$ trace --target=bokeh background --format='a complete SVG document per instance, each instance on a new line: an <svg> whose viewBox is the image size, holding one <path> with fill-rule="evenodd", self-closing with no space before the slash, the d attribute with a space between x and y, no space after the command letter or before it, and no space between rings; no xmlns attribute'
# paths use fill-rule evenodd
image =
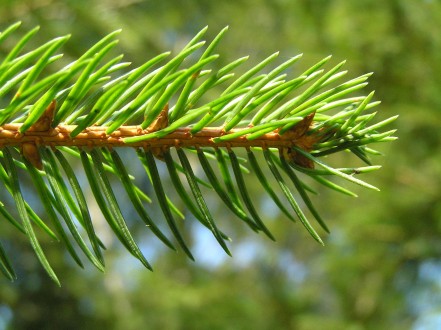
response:
<svg viewBox="0 0 441 330"><path fill-rule="evenodd" d="M394 123L399 141L377 147L386 155L373 159L384 168L364 178L381 189L380 193L349 187L361 197L355 199L323 190L314 200L331 229L331 234L325 237L326 247L319 246L301 226L275 216L260 188L254 197L277 242L272 242L262 235L255 235L223 211L222 206L212 208L220 228L228 228L235 241L230 245L234 258L226 257L211 235L190 223L184 228L197 260L191 263L180 253L168 252L146 235L140 222L129 223L155 270L149 273L115 241L104 225L96 224L109 248L105 255L107 272L102 274L88 266L83 270L74 265L59 245L42 240L47 254L62 282L61 290L51 282L40 266L26 239L1 222L0 238L14 262L19 278L14 284L0 278L0 329L323 329L441 329L441 323L441 64L441 2L436 0L361 0L355 1L333 0L238 0L234 1L184 0L77 0L65 1L43 0L2 0L0 6L0 24L3 30L9 23L21 20L25 31L37 25L42 26L32 45L38 45L56 36L72 33L72 37L63 50L67 59L76 58L92 44L110 32L122 28L118 51L125 53L125 59L138 65L166 50L177 51L204 26L208 25L207 38L212 38L227 24L230 28L218 51L224 64L244 55L251 55L248 68L279 49L282 59L304 53L293 74L298 73L329 54L333 55L334 64L346 58L350 78L374 71L366 91L376 90L376 99L383 101L377 116L379 120L397 114L401 117Z"/></svg>

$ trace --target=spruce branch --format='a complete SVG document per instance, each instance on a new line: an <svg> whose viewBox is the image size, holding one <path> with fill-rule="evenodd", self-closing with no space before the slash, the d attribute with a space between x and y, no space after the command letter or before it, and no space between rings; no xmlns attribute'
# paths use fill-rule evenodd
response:
<svg viewBox="0 0 441 330"><path fill-rule="evenodd" d="M0 35L0 44L9 37L19 41L2 57L0 64L0 97L3 107L0 111L0 180L16 204L6 207L0 203L0 215L28 237L41 263L53 280L59 282L44 253L33 227L37 226L65 246L75 261L82 267L82 261L72 242L72 238L87 258L100 270L104 271L103 244L99 238L75 170L66 159L65 154L75 155L80 161L94 197L110 227L125 248L147 268L152 269L138 246L124 217L112 180L116 178L120 181L135 211L155 236L171 249L176 249L174 241L193 260L191 249L181 232L179 224L183 215L166 190L157 167L164 163L177 194L197 221L207 228L228 255L228 235L221 230L222 224L212 216L202 190L209 189L218 195L227 208L255 232L264 232L270 239L275 239L254 205L247 186L247 176L258 176L264 190L288 219L299 220L316 241L323 243L298 201L299 197L324 231L330 231L308 196L312 190L302 178L309 177L329 188L351 196L356 195L328 178L337 177L371 189L378 189L354 176L380 168L371 164L369 154L377 154L369 145L394 140L394 130L382 131L396 116L371 124L376 113L369 111L380 103L373 100L373 92L367 95L354 95L367 85L368 74L341 82L347 71L341 71L344 61L326 71L329 56L295 77L288 77L303 55L298 55L268 69L277 61L279 53L275 53L241 74L233 72L245 63L249 57L240 58L220 68L212 64L220 58L215 50L228 28L223 29L206 47L202 39L207 29L203 29L174 57L167 51L134 68L128 62L121 62L123 55L113 56L119 31L111 33L95 44L78 59L64 66L58 64L62 55L58 53L70 36L53 39L35 49L24 51L39 28L31 30L21 38L17 37L19 22L5 29ZM121 147L134 149L154 190L160 208L173 237L159 229L157 221L151 217L146 203L152 200L139 186L118 152ZM29 174L50 222L46 223L30 206L22 192L20 170ZM323 157L342 151L350 151L369 166L355 168L334 168L323 161ZM0 243L0 269L11 281L16 277L12 264ZM199 161L204 176L198 176L189 158ZM237 155L238 149L246 151L247 160ZM265 162L259 163L256 153L263 153ZM248 161L252 173L244 165Z"/></svg>

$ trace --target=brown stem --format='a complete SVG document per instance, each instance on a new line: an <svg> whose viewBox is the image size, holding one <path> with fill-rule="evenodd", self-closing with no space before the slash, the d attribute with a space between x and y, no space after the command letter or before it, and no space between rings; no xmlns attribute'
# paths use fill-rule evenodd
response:
<svg viewBox="0 0 441 330"><path fill-rule="evenodd" d="M28 130L24 135L19 132L21 124L7 124L0 127L0 147L9 146L16 146L20 147L27 143L31 143L40 146L48 146L52 147L63 146L92 147L143 147L148 148L157 147L161 148L174 147L227 147L231 148L238 147L273 147L277 148L290 147L295 145L307 150L310 149L310 136L303 134L300 137L294 130L281 135L276 132L267 133L254 140L248 140L243 136L232 139L228 141L214 142L213 138L219 137L226 134L222 128L212 127L208 127L195 134L191 134L190 128L186 127L180 128L173 132L163 137L132 143L124 143L123 138L145 135L152 132L149 129L145 130L138 126L122 126L111 134L106 134L107 127L103 126L93 126L86 129L75 137L70 137L70 133L77 127L74 125L60 125L53 129L46 131L32 131ZM234 129L227 133L235 133L241 129Z"/></svg>

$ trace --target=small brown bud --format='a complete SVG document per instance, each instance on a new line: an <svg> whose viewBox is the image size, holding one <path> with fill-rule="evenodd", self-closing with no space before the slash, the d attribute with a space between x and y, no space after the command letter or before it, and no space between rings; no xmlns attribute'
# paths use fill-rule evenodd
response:
<svg viewBox="0 0 441 330"><path fill-rule="evenodd" d="M44 169L43 168L42 161L39 153L38 148L34 143L23 143L22 146L21 150L23 157L27 160L35 167L40 170Z"/></svg>
<svg viewBox="0 0 441 330"><path fill-rule="evenodd" d="M56 100L53 100L49 105L45 111L41 116L29 129L29 131L42 132L49 131L51 127L54 117L56 106Z"/></svg>
<svg viewBox="0 0 441 330"><path fill-rule="evenodd" d="M168 125L168 112L169 108L167 103L156 119L151 123L147 129L150 132L154 132L167 127Z"/></svg>

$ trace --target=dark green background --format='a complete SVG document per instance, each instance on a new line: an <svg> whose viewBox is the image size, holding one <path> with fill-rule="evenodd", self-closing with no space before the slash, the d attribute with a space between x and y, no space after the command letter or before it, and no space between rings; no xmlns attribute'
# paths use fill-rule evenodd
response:
<svg viewBox="0 0 441 330"><path fill-rule="evenodd" d="M224 64L244 55L251 55L248 67L279 49L282 59L304 52L294 75L331 53L335 63L347 58L348 77L355 77L367 72L374 72L366 92L376 89L376 99L382 101L377 117L381 120L399 113L399 118L393 125L400 140L377 147L386 155L375 159L384 168L363 178L381 188L381 193L351 187L360 197L356 199L325 191L313 199L331 229L331 234L325 237L326 248L319 246L300 225L272 217L272 211L265 206L264 194L255 197L270 228L277 238L276 244L261 235L256 236L223 211L221 206L212 208L220 228L228 228L235 241L230 245L234 258L227 258L209 234L190 224L186 228L197 259L195 263L186 260L183 254L167 252L153 240L146 238L140 224L131 224L146 254L153 262L155 273L146 271L116 243L104 224L96 223L110 249L106 253L107 271L104 275L88 266L85 270L78 269L55 243L47 242L44 248L62 282L62 289L57 288L45 274L24 237L1 223L0 236L16 266L19 278L13 285L0 278L0 329L85 329L389 329L435 329L441 326L441 159L440 155L441 91L441 2L434 0L388 0L328 1L320 0L152 1L123 0L21 1L3 0L0 5L0 23L3 28L20 19L26 30L41 24L41 30L33 42L37 45L56 36L71 33L72 37L63 50L67 60L77 57L92 44L111 31L122 28L119 51L126 53L125 59L137 65L166 50L177 51L204 26L209 25L208 38L214 37L225 25L231 28L218 49ZM345 165L351 165L352 158L343 158Z"/></svg>

